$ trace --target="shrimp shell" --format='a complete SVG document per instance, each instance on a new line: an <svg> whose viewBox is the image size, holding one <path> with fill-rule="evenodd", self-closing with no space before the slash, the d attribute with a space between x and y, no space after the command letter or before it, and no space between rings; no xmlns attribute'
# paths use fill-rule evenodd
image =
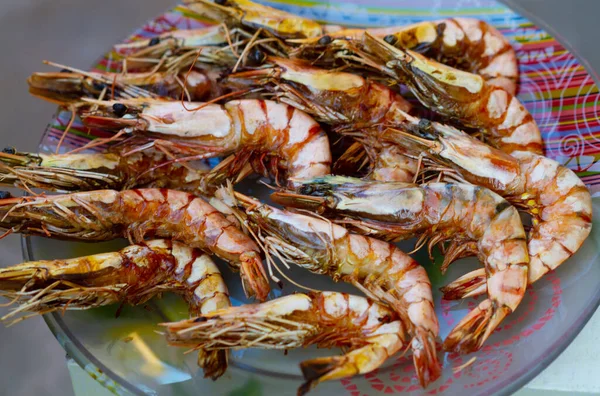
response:
<svg viewBox="0 0 600 396"><path fill-rule="evenodd" d="M219 350L237 348L290 349L315 345L322 348L347 347L351 351L341 356L323 357L301 362L301 368L306 382L298 389L298 394L303 395L322 382L370 372L381 366L387 359L402 349L407 342L402 323L393 310L364 298L335 292L320 292L305 294L299 293L282 297L260 304L248 305L219 310L194 319L160 324L166 328L168 342L174 345Z"/></svg>
<svg viewBox="0 0 600 396"><path fill-rule="evenodd" d="M259 248L252 240L214 208L202 199L190 194L167 189L136 189L123 191L102 190L44 197L9 198L0 201L1 227L11 231L70 240L97 241L126 237L133 243L143 241L146 236L171 238L220 257L240 272L246 292L249 296L254 295L261 300L265 299L270 289L268 280L262 266Z"/></svg>
<svg viewBox="0 0 600 396"><path fill-rule="evenodd" d="M501 197L488 189L467 184L432 183L419 186L406 183L387 183L363 181L359 179L339 177L326 177L320 179L297 181L299 194L276 193L271 196L276 202L291 206L311 208L320 207L324 214L337 219L348 219L347 223L360 232L395 241L419 236L421 242L430 237L429 250L436 244L449 240L453 241L445 259L445 264L463 256L462 245L472 249L475 242L477 252L486 269L488 290L488 298L472 311L453 329L444 342L444 349L462 352L471 352L479 349L492 332L508 314L513 313L522 299L526 290L529 258L525 239L526 235L517 210Z"/></svg>

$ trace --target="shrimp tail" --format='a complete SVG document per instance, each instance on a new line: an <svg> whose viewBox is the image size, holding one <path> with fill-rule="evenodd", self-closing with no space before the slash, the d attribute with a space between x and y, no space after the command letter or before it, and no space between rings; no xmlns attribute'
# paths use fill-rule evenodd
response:
<svg viewBox="0 0 600 396"><path fill-rule="evenodd" d="M198 358L197 362L199 367L203 369L205 378L210 378L213 380L215 380L222 376L226 370L228 366L228 350L205 350L201 349L198 353Z"/></svg>
<svg viewBox="0 0 600 396"><path fill-rule="evenodd" d="M436 341L434 336L429 332L424 329L415 328L416 335L412 343L414 365L421 385L424 389L430 382L434 381L441 376L441 367L438 361L436 350Z"/></svg>
<svg viewBox="0 0 600 396"><path fill-rule="evenodd" d="M319 383L323 381L326 376L333 375L343 370L342 368L347 358L344 356L333 356L331 357L323 357L301 362L300 367L305 380L305 382L298 388L297 395L300 396L304 395L314 388Z"/></svg>
<svg viewBox="0 0 600 396"><path fill-rule="evenodd" d="M445 351L453 351L459 353L468 353L477 351L500 323L511 312L510 308L504 306L498 307L491 299L486 299L480 303L478 307L469 312L450 333L445 340L443 346Z"/></svg>
<svg viewBox="0 0 600 396"><path fill-rule="evenodd" d="M369 372L380 366L383 361L390 355L387 349L381 345L370 344L354 350L343 356L334 356L318 358L305 361L299 364L306 382L299 387L297 394L300 396L305 394L321 382L348 377Z"/></svg>
<svg viewBox="0 0 600 396"><path fill-rule="evenodd" d="M270 288L268 277L265 270L260 257L256 252L245 252L240 256L241 264L240 271L244 289L248 297L254 296L260 301L266 301Z"/></svg>
<svg viewBox="0 0 600 396"><path fill-rule="evenodd" d="M447 300L454 300L481 295L486 293L487 289L485 268L480 268L462 276L454 281L439 289L443 294L443 298Z"/></svg>

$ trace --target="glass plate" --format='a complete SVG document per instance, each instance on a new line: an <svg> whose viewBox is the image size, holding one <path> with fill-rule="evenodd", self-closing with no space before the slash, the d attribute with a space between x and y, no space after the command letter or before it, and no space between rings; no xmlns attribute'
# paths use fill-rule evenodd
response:
<svg viewBox="0 0 600 396"><path fill-rule="evenodd" d="M486 0L376 0L328 1L280 0L265 3L303 16L333 23L360 26L402 25L428 19L462 16L484 19L496 27L511 40L519 56L521 77L519 97L535 118L543 133L547 155L575 170L595 193L600 187L600 167L597 161L600 150L600 126L596 109L600 96L593 80L575 56L544 31L500 4ZM229 371L218 381L205 380L197 366L194 354L184 355L183 350L167 346L162 335L156 333L156 323L186 318L188 308L175 296L164 296L143 307L124 307L116 318L117 305L81 312L56 313L45 316L47 323L63 347L83 368L115 393L175 395L219 394L233 395L294 394L302 381L297 363L307 358L337 353L337 351L310 349L291 351L286 355L280 352L253 350L234 352ZM575 337L595 310L600 300L599 236L595 226L590 237L573 258L530 288L522 304L490 338L482 350L474 354L478 359L465 370L455 373L451 369L464 363L472 357L440 352L444 368L442 377L423 391L418 384L410 357L391 358L382 368L367 375L319 385L312 394L374 395L396 393L427 394L468 392L472 394L509 394L521 387L550 363ZM433 284L442 337L477 303L477 298L459 302L442 301L436 289L477 265L472 259L453 265L445 276L422 254L415 256L428 270ZM124 246L121 242L91 244L62 242L40 238L23 239L23 251L26 260L72 257L107 251ZM168 30L194 28L206 24L181 7L176 7L138 30L129 40L153 36ZM334 284L327 277L312 275L295 267L290 274L298 281L316 288L357 292L346 285ZM68 120L68 114L58 114L49 125L41 141L40 150L53 152ZM77 125L64 140L61 150L66 151L106 135L101 131L84 129ZM223 271L236 305L245 303L238 279L223 266ZM95 66L96 70L117 70L119 65L108 52ZM239 188L260 197L261 189L252 180ZM596 215L600 200L594 197L594 211ZM295 288L285 287L284 293L294 292ZM282 293L275 290L272 298Z"/></svg>

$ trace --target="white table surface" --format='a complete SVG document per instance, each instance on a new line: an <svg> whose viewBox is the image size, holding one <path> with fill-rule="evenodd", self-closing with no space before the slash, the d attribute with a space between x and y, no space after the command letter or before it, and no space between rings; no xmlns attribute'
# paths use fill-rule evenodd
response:
<svg viewBox="0 0 600 396"><path fill-rule="evenodd" d="M112 44L123 37L135 27L169 7L175 1L167 0L0 0L0 45L2 56L0 64L0 95L1 146L13 146L23 150L36 150L39 136L55 107L33 99L27 93L25 79L31 72L41 69L41 59L49 59L85 68ZM0 394L13 395L70 395L73 389L64 360L64 353L41 319L34 319L7 329L0 325ZM600 393L600 312L596 313L576 339L551 365L519 392L518 396L558 394ZM535 9L537 16L545 20L561 34L562 38L578 48L580 54L587 58L596 70L600 70L600 54L597 43L599 38L597 18L600 13L600 0L505 0L528 9ZM80 369L69 367L74 371L73 384L78 395L106 394L103 388L99 387ZM0 258L3 266L21 261L18 237L11 236L0 241Z"/></svg>

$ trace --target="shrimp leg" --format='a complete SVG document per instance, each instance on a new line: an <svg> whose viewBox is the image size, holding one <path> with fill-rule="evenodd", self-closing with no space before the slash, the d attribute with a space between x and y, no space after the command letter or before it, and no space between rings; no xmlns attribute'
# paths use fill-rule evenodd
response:
<svg viewBox="0 0 600 396"><path fill-rule="evenodd" d="M240 271L246 293L250 296L254 295L260 300L264 300L270 290L268 280L261 261L259 248L251 239L213 207L203 200L191 194L166 189L136 189L123 191L105 190L41 197L11 198L0 200L1 227L11 231L70 240L95 241L126 237L133 243L142 241L147 236L171 238L192 247L214 254L228 262L231 267Z"/></svg>
<svg viewBox="0 0 600 396"><path fill-rule="evenodd" d="M290 349L315 345L319 347L347 347L352 350L346 355L313 359L300 364L306 382L298 389L298 395L304 394L321 382L367 373L377 368L386 360L400 350L407 342L402 323L393 310L364 298L335 292L317 292L306 294L295 294L282 297L260 304L228 308L204 314L198 318L171 323L164 323L168 341L173 345L216 350L238 348Z"/></svg>
<svg viewBox="0 0 600 396"><path fill-rule="evenodd" d="M120 251L64 260L35 261L0 269L0 294L19 306L0 320L5 321L12 319L12 324L32 315L24 315L14 319L15 315L31 312L43 314L59 310L83 310L115 303L142 304L158 294L169 291L181 294L189 305L190 315L195 316L230 307L228 291L218 269L212 260L200 251L171 240L151 240L142 244L128 246ZM217 351L206 351L200 350L198 361L206 376L215 379L222 375L227 367L227 352L223 350Z"/></svg>

